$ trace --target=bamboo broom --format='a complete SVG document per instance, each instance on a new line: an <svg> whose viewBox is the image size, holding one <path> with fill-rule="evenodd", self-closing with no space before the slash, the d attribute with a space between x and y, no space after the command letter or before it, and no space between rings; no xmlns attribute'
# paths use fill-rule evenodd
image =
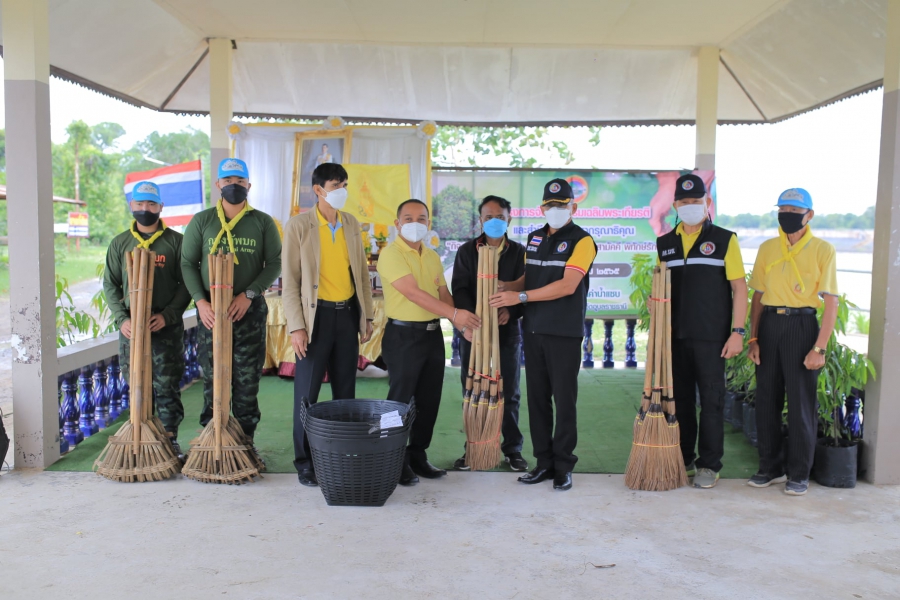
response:
<svg viewBox="0 0 900 600"><path fill-rule="evenodd" d="M652 371L652 377L645 374L645 385L652 380L649 403L646 389L642 401L642 407L635 424L632 450L624 480L629 488L651 491L663 491L687 485L687 481L677 436L677 420L672 428L674 417L674 403L672 399L671 354L671 288L670 277L666 264L662 264L654 270L651 297L651 335L646 368ZM665 411L662 406L665 400L672 406Z"/></svg>
<svg viewBox="0 0 900 600"><path fill-rule="evenodd" d="M190 451L182 473L188 478L207 483L239 484L252 481L260 475L261 465L248 439L237 420L230 415L230 399L232 383L233 326L227 312L233 298L233 278L234 256L221 251L208 259L211 301L215 319L213 330L213 416L201 433L190 445Z"/></svg>
<svg viewBox="0 0 900 600"><path fill-rule="evenodd" d="M472 396L473 398L476 358L474 336L473 341L470 345L469 352L468 371L467 375L463 401L463 423L464 431L469 431L469 426L471 418ZM481 312L482 300L481 294L482 288L482 279L477 277L476 284L476 314ZM481 255L480 250L477 255L478 257L478 272L481 268ZM480 392L480 384L479 389L476 394Z"/></svg>
<svg viewBox="0 0 900 600"><path fill-rule="evenodd" d="M490 468L498 466L502 459L500 440L504 408L502 389L503 382L500 365L500 353L498 308L491 306L491 333L492 341L491 350L492 354L491 358L492 368L491 394L485 427L484 436L487 440L484 446L483 464ZM491 281L492 294L496 293L497 287L499 267L499 249L491 252L492 256L491 267Z"/></svg>
<svg viewBox="0 0 900 600"><path fill-rule="evenodd" d="M130 379L133 392L129 419L109 441L93 465L99 475L115 481L130 482L157 481L166 479L179 472L181 463L164 431L156 427L149 415L152 410L152 360L148 362L150 345L149 316L152 305L152 289L155 264L155 253L136 247L134 254L126 253L126 268L128 273L132 335L130 347Z"/></svg>
<svg viewBox="0 0 900 600"><path fill-rule="evenodd" d="M473 388L468 407L464 415L464 427L467 439L466 450L466 461L468 466L470 454L474 452L474 448L470 450L470 442L474 440L474 435L476 424L476 419L481 391L482 379L480 371L481 355L482 348L480 332L474 330L470 353L470 368L473 378ZM481 276L484 266L485 255L481 246L478 250L478 259L476 291L476 315L480 315L483 311L484 301L484 280Z"/></svg>

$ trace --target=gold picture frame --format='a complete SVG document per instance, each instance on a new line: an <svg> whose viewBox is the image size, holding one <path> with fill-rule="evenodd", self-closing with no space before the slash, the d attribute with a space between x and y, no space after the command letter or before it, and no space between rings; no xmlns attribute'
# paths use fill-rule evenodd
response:
<svg viewBox="0 0 900 600"><path fill-rule="evenodd" d="M322 162L349 163L352 146L352 130L348 128L333 130L320 130L297 132L295 136L294 163L292 178L291 216L295 215L310 209L315 203L315 196L312 190L311 178L313 170ZM318 154L313 154L313 148L316 143L322 143Z"/></svg>

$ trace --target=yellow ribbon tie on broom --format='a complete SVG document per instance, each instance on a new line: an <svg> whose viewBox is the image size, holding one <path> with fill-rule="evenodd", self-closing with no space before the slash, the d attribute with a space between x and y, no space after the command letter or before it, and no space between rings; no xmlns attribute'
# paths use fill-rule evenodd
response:
<svg viewBox="0 0 900 600"><path fill-rule="evenodd" d="M226 221L221 198L217 203L216 210L222 228L216 237L210 249L209 255L215 255L223 235L226 235L229 248L229 253L233 255L234 259L234 264L239 264L234 245L234 241L232 233L233 229L245 215L254 209L247 202L244 208L229 222Z"/></svg>
<svg viewBox="0 0 900 600"><path fill-rule="evenodd" d="M160 226L159 230L146 240L138 233L136 220L133 220L130 231L133 236L138 242L137 248L140 248L149 250L151 245L160 237L161 237L166 229L165 223L161 220L159 222Z"/></svg>

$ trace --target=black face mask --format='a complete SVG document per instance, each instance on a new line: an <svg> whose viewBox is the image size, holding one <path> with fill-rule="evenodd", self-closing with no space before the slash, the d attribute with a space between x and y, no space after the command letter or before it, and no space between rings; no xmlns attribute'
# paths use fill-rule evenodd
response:
<svg viewBox="0 0 900 600"><path fill-rule="evenodd" d="M798 232L806 225L802 222L807 213L778 212L778 221L781 228L786 234L792 234Z"/></svg>
<svg viewBox="0 0 900 600"><path fill-rule="evenodd" d="M160 213L145 210L141 211L133 211L133 216L137 223L146 227L156 224L160 218Z"/></svg>
<svg viewBox="0 0 900 600"><path fill-rule="evenodd" d="M246 200L248 195L248 189L245 187L238 184L231 184L221 188L221 192L223 199L233 205L240 204Z"/></svg>

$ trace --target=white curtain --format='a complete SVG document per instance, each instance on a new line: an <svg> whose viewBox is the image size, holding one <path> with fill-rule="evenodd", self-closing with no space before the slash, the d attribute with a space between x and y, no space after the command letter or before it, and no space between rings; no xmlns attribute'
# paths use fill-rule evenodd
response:
<svg viewBox="0 0 900 600"><path fill-rule="evenodd" d="M295 133L319 129L320 126L242 125L238 134L231 134L235 141L235 156L247 161L252 185L249 197L252 206L269 214L285 223L290 216L295 145ZM428 140L418 138L415 127L399 127L386 126L352 128L351 159L343 162L362 164L410 164L410 188L412 196L426 201L427 186Z"/></svg>

